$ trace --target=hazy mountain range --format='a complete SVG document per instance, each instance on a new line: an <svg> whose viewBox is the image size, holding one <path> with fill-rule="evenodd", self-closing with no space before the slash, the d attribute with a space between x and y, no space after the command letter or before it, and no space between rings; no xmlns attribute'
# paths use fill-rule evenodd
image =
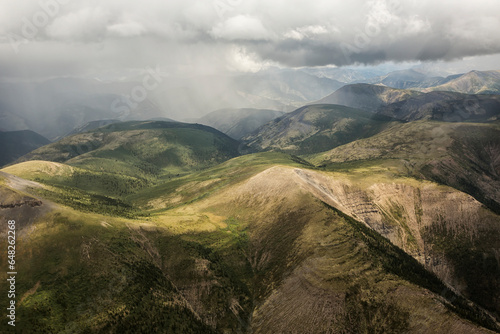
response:
<svg viewBox="0 0 500 334"><path fill-rule="evenodd" d="M133 76L111 80L68 78L53 79L46 81L25 83L21 82L4 82L0 84L0 130L32 130L52 140L70 133L73 129L84 125L89 122L105 119L130 120L144 120L162 117L178 120L192 120L214 110L228 108L236 109L247 108L267 109L285 112L290 112L303 105L317 101L321 103L333 103L371 109L380 104L394 102L397 97L394 92L382 98L387 101L364 100L359 94L355 96L361 99L356 106L335 98L335 91L344 86L359 81L395 88L402 88L427 92L437 90L474 94L499 94L499 80L498 71L475 71L461 75L455 75L444 78L421 73L414 69L393 71L383 76L377 76L380 72L358 69L312 69L290 70L269 69L255 74L247 74L231 77L200 77L195 80L162 80L160 76L158 82L147 81L148 85L153 85L154 89L145 89L141 76ZM338 93L345 97L345 90ZM379 90L383 88L368 86ZM404 94L416 94L411 91Z"/></svg>
<svg viewBox="0 0 500 334"><path fill-rule="evenodd" d="M265 124L285 114L284 112L265 109L254 109L246 108L244 109L222 109L214 111L196 120L199 123L210 126L217 129L235 139L239 140L253 132Z"/></svg>
<svg viewBox="0 0 500 334"><path fill-rule="evenodd" d="M447 91L471 94L497 94L500 92L499 88L500 72L496 70L488 71L472 71L462 74L456 74L444 77L436 76L431 76L415 69L403 70L395 71L383 76L372 78L368 80L362 80L364 83L379 84L394 88L407 89L412 89L424 91Z"/></svg>

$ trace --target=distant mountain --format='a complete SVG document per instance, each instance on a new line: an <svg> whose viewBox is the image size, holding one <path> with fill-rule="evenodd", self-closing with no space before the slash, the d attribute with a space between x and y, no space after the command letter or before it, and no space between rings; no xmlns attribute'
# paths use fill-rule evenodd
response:
<svg viewBox="0 0 500 334"><path fill-rule="evenodd" d="M473 94L500 94L500 70L480 71L471 71L467 73L454 74L445 77L437 76L431 76L419 68L413 68L402 70L394 71L382 76L359 80L355 82L382 85L394 88L403 89L413 89L425 92L436 91L446 91Z"/></svg>
<svg viewBox="0 0 500 334"><path fill-rule="evenodd" d="M5 110L0 109L0 131L7 131L26 130L30 128L27 124L26 120L19 116L13 113L11 113Z"/></svg>
<svg viewBox="0 0 500 334"><path fill-rule="evenodd" d="M284 113L276 110L244 108L246 109L222 109L214 111L200 118L196 122L212 127L224 133L233 138L238 140L248 135L261 126L276 118L277 118L285 114Z"/></svg>
<svg viewBox="0 0 500 334"><path fill-rule="evenodd" d="M413 91L396 89L379 85L363 84L354 84L345 86L316 102L318 104L337 104L372 112L376 111L380 107L385 106L391 103L402 101L411 97L420 95L421 93Z"/></svg>
<svg viewBox="0 0 500 334"><path fill-rule="evenodd" d="M429 93L419 94L410 97L402 101L396 102L379 108L378 113L384 115L407 121L411 121L423 119L429 119L450 122L490 122L500 119L500 96L494 95L473 95L450 92L437 91Z"/></svg>
<svg viewBox="0 0 500 334"><path fill-rule="evenodd" d="M289 152L295 154L310 154L328 150L358 139L370 136L380 131L391 122L392 118L357 109L336 105L317 105L305 106L272 121L266 124L253 133L242 139L248 146L256 150L273 150Z"/></svg>
<svg viewBox="0 0 500 334"><path fill-rule="evenodd" d="M385 65L373 66L338 67L310 67L302 68L301 71L320 77L323 77L332 79L349 84L369 82L375 78L379 78L396 71L405 69L407 67L394 64L383 64Z"/></svg>
<svg viewBox="0 0 500 334"><path fill-rule="evenodd" d="M44 137L30 130L21 130L19 131L10 131L4 132L0 131L0 166L8 164L14 161L20 157L44 145L50 144L50 141Z"/></svg>
<svg viewBox="0 0 500 334"><path fill-rule="evenodd" d="M146 178L183 173L204 168L229 159L238 155L239 142L212 128L203 125L174 122L151 121L114 123L91 131L69 136L49 145L40 148L20 158L18 162L33 160L41 160L66 163L72 166L94 169L104 172L117 173L134 177Z"/></svg>
<svg viewBox="0 0 500 334"><path fill-rule="evenodd" d="M377 77L381 74L378 72L374 72L367 70L356 69L340 68L323 68L306 68L301 70L305 72L320 77L328 78L332 79L349 84L356 82L360 82L368 80L374 77Z"/></svg>
<svg viewBox="0 0 500 334"><path fill-rule="evenodd" d="M379 84L394 88L401 89L410 89L423 88L440 85L452 80L455 76L443 78L444 77L431 77L425 74L414 69L408 69L404 70L400 70L391 72L383 76L377 77L362 81L365 83L375 84Z"/></svg>
<svg viewBox="0 0 500 334"><path fill-rule="evenodd" d="M472 94L500 94L500 70L493 70L491 71L472 71L457 77L456 76L441 85L436 85L423 91L448 91Z"/></svg>
<svg viewBox="0 0 500 334"><path fill-rule="evenodd" d="M372 112L406 121L429 119L453 122L473 121L478 122L490 122L499 119L500 113L500 96L484 94L474 95L440 91L425 93L404 89L397 89L379 85L363 84L355 84L345 86L317 102L320 103L337 104Z"/></svg>
<svg viewBox="0 0 500 334"><path fill-rule="evenodd" d="M196 77L189 80L177 80L173 82L166 82L150 94L151 98L166 111L166 115L185 121L197 118L211 110L251 108L256 109L267 109L288 112L310 102L315 101L343 86L345 83L330 78L320 77L298 70L271 69L254 73L249 73L233 76L208 76Z"/></svg>
<svg viewBox="0 0 500 334"><path fill-rule="evenodd" d="M299 106L311 101L317 100L333 91L335 91L346 84L337 80L324 77L318 77L299 70L276 70L274 71L266 71L238 76L234 80L235 88L247 94L267 97L280 102L286 105Z"/></svg>

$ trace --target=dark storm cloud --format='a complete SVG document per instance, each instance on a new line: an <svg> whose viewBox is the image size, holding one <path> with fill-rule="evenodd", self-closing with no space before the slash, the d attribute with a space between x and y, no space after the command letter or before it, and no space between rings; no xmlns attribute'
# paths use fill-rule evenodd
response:
<svg viewBox="0 0 500 334"><path fill-rule="evenodd" d="M390 61L448 60L471 56L500 53L500 1L492 0L467 1L463 0L423 1L386 0L355 1L327 0L306 1L256 0L150 0L141 2L129 0L86 1L66 0L22 0L14 2L1 2L0 7L0 75L13 76L27 72L37 75L75 74L113 68L138 68L159 63L167 72L196 73L229 71L253 71L270 64L286 66L348 65L356 63L373 64Z"/></svg>

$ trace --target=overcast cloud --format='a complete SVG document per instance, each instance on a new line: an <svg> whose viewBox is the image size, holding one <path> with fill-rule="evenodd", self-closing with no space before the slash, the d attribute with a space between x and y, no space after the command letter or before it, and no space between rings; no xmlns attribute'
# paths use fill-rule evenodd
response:
<svg viewBox="0 0 500 334"><path fill-rule="evenodd" d="M496 0L422 0L418 1L390 0L353 1L337 0L152 0L139 1L125 0L84 1L70 0L20 0L0 2L0 76L50 76L87 74L108 70L132 69L160 65L163 71L177 75L212 74L224 71L256 71L268 65L291 67L331 65L341 66L358 63L373 64L389 61L419 61L459 59L463 57L496 54L500 53L500 1Z"/></svg>

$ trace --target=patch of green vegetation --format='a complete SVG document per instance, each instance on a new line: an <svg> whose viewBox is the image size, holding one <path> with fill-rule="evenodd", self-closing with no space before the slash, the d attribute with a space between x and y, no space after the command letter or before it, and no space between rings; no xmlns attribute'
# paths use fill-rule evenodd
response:
<svg viewBox="0 0 500 334"><path fill-rule="evenodd" d="M196 124L154 121L152 122L130 122L116 123L85 133L78 134L64 138L57 142L38 149L23 157L23 161L28 160L42 160L63 162L69 165L76 166L95 171L121 174L139 178L155 178L183 174L204 169L210 167L239 155L238 150L239 142L212 128Z"/></svg>
<svg viewBox="0 0 500 334"><path fill-rule="evenodd" d="M316 169L316 166L315 166L306 160L300 157L293 155L290 156L290 157L292 161L293 161L299 164L304 166L305 167L312 169Z"/></svg>
<svg viewBox="0 0 500 334"><path fill-rule="evenodd" d="M391 202L390 207L390 215L388 215L382 211L383 215L387 222L392 222L392 225L398 226L398 227L402 228L405 234L406 238L405 242L406 249L411 250L418 250L417 242L410 229L406 221L407 217L406 216L405 210L403 206L397 203Z"/></svg>
<svg viewBox="0 0 500 334"><path fill-rule="evenodd" d="M224 230L230 233L234 236L235 244L236 248L243 250L247 249L249 245L249 237L246 230L243 226L243 224L233 217L229 217L225 222L227 226Z"/></svg>
<svg viewBox="0 0 500 334"><path fill-rule="evenodd" d="M132 177L126 175L114 174L102 172L95 172L90 170L80 169L76 169L71 175L63 176L38 175L31 179L31 180L53 186L64 187L71 187L83 191L95 193L102 195L121 197L134 193L150 185L150 181L144 179Z"/></svg>
<svg viewBox="0 0 500 334"><path fill-rule="evenodd" d="M156 244L162 257L163 268L172 280L180 290L189 289L200 284L200 282L207 282L210 288L199 291L199 297L204 306L217 320L217 328L230 328L234 331L241 330L241 327L248 329L250 316L253 305L252 281L253 273L245 254L248 242L248 237L237 220L231 218L226 221L229 227L212 232L196 233L191 233L178 236L169 236L163 235L156 238ZM237 306L238 313L234 314L230 305Z"/></svg>
<svg viewBox="0 0 500 334"><path fill-rule="evenodd" d="M45 198L83 212L90 212L128 218L135 218L139 216L145 216L149 214L142 211L118 198L115 198L93 193L80 190L81 189L65 186L54 186L47 189L41 188L33 190L37 193Z"/></svg>
<svg viewBox="0 0 500 334"><path fill-rule="evenodd" d="M348 173L355 170L368 169L375 169L379 170L383 168L397 164L399 160L395 159L365 159L361 160L356 160L336 162L324 162L316 167L326 171L343 172ZM314 162L318 162L316 154L312 156L306 156L307 160Z"/></svg>
<svg viewBox="0 0 500 334"><path fill-rule="evenodd" d="M95 221L103 218L67 212L48 216L39 225L40 232L31 236L29 246L17 252L18 269L24 275L17 283L18 298L16 328L20 332L57 333L61 332L84 333L213 333L223 332L204 323L187 303L169 277L175 273L165 272L155 262L124 224L113 220L106 228ZM179 245L180 254L162 253L166 260L172 256L185 257L190 250L185 241ZM230 267L231 263L220 257L214 257L214 266L220 265L222 271L226 272L225 266ZM227 282L221 280L230 301L233 290ZM233 316L227 324L237 330L239 323ZM1 322L0 331L7 331L7 322ZM217 293L214 298L220 303L220 297ZM227 301L226 313L231 314ZM154 241L157 235L149 235Z"/></svg>
<svg viewBox="0 0 500 334"><path fill-rule="evenodd" d="M414 201L415 205L414 204L415 215L417 220L418 226L420 226L422 221L423 212L422 203L421 193L420 188L416 188L415 191L415 197Z"/></svg>

